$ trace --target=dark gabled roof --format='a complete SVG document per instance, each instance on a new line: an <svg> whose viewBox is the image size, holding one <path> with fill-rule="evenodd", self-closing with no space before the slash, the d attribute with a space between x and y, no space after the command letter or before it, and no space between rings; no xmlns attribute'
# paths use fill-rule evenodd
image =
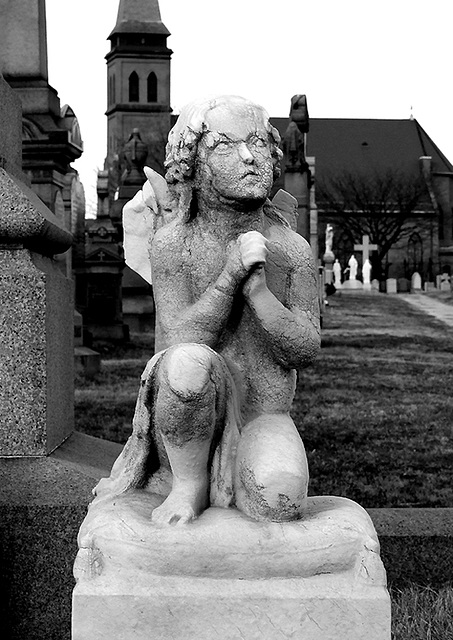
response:
<svg viewBox="0 0 453 640"><path fill-rule="evenodd" d="M110 39L114 35L128 33L170 35L170 33L161 20L160 10L158 0L120 0L117 21L115 27L108 37Z"/></svg>
<svg viewBox="0 0 453 640"><path fill-rule="evenodd" d="M365 173L389 168L406 172L419 172L419 157L424 156L432 156L432 168L434 172L453 172L453 166L447 159L416 120L345 119L327 118L311 118L307 141L306 156L315 156L315 170L317 178L326 178L341 171L358 170ZM283 136L288 125L288 118L271 118L271 122Z"/></svg>

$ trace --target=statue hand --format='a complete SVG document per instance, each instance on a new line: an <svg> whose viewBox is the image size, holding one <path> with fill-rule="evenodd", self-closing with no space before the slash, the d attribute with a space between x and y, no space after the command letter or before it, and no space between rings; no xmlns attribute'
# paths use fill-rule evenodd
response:
<svg viewBox="0 0 453 640"><path fill-rule="evenodd" d="M240 235L238 239L230 243L226 267L226 271L235 282L237 287L242 282L253 269L265 263L268 251L266 244L266 240L261 233L255 231L251 231Z"/></svg>
<svg viewBox="0 0 453 640"><path fill-rule="evenodd" d="M143 201L157 215L157 221L156 228L158 228L175 217L174 204L172 203L165 178L149 167L144 167L144 172L147 178L147 182L143 185L142 192Z"/></svg>
<svg viewBox="0 0 453 640"><path fill-rule="evenodd" d="M256 231L250 231L239 236L238 242L242 264L247 273L254 267L258 265L263 265L265 264L268 252L266 239L262 234Z"/></svg>

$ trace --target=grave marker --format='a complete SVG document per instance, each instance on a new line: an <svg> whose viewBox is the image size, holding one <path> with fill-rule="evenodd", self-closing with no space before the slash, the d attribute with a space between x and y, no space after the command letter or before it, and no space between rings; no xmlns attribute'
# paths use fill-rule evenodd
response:
<svg viewBox="0 0 453 640"><path fill-rule="evenodd" d="M369 235L362 235L362 244L354 244L354 251L362 251L362 265L364 265L366 261L370 259L370 251L377 250L379 245L369 243Z"/></svg>

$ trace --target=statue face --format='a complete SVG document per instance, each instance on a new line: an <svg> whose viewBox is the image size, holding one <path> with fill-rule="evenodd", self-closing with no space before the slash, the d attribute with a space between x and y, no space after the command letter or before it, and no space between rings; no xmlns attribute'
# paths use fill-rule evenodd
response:
<svg viewBox="0 0 453 640"><path fill-rule="evenodd" d="M264 125L262 114L250 105L219 105L209 112L206 118L207 132L203 135L198 148L196 183L199 194L210 202L214 199L241 205L246 208L261 206L269 195L273 182L273 164L269 137Z"/></svg>

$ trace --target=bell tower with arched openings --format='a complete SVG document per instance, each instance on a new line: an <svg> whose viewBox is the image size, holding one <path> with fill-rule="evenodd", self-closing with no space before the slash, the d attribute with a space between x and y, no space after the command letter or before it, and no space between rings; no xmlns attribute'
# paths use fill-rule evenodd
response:
<svg viewBox="0 0 453 640"><path fill-rule="evenodd" d="M122 170L121 158L124 146L134 129L139 129L142 141L148 146L148 164L162 173L166 139L170 128L170 61L172 52L167 46L167 37L171 34L162 22L158 0L120 0L116 25L108 37L112 47L106 56L107 64L107 103L108 131L106 169Z"/></svg>

